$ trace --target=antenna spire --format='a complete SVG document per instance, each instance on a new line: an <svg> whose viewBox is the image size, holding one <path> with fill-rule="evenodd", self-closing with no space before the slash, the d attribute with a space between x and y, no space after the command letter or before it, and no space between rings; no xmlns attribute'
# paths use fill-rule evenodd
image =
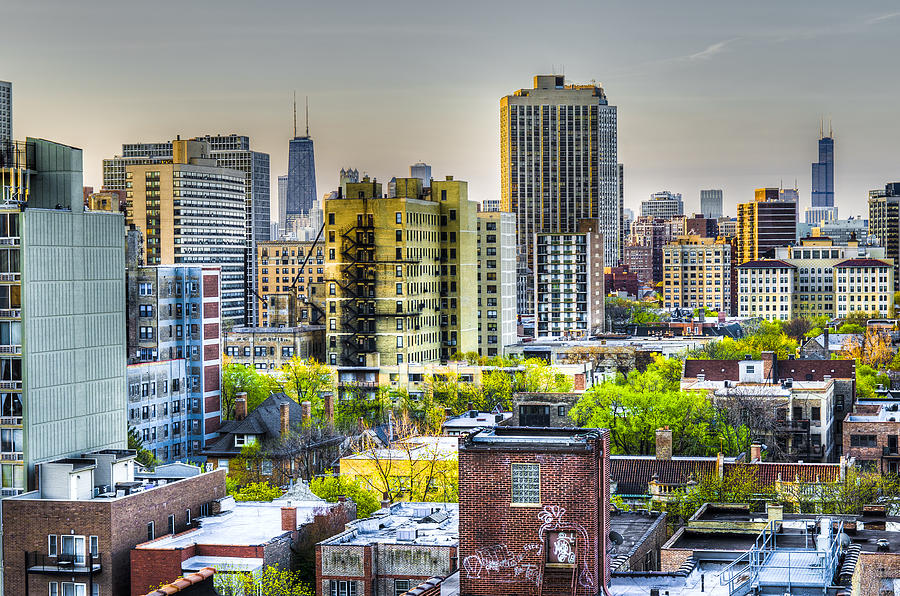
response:
<svg viewBox="0 0 900 596"><path fill-rule="evenodd" d="M829 119L829 138L833 138L833 132L832 121L833 120Z"/></svg>
<svg viewBox="0 0 900 596"><path fill-rule="evenodd" d="M308 96L306 96L306 136L309 137L309 113Z"/></svg>
<svg viewBox="0 0 900 596"><path fill-rule="evenodd" d="M296 139L297 133L297 126L296 103L296 91L294 91L293 98L293 120L294 136Z"/></svg>
<svg viewBox="0 0 900 596"><path fill-rule="evenodd" d="M820 117L820 138L823 138L824 136L824 118L822 117Z"/></svg>

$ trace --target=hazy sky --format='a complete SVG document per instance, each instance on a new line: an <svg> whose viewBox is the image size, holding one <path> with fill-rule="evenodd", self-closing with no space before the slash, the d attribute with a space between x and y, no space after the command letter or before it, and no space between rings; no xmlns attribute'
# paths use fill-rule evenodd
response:
<svg viewBox="0 0 900 596"><path fill-rule="evenodd" d="M0 39L0 78L14 82L14 135L44 137L84 148L85 184L101 186L101 159L121 152L121 143L230 132L250 135L254 149L270 153L274 205L276 176L286 173L292 91L309 98L320 194L336 187L339 167L351 165L386 182L393 175L408 175L408 165L420 159L432 164L435 178L450 174L469 181L470 198L499 198L499 97L530 84L533 74L562 71L571 82L601 81L619 114L619 160L625 164L626 206L634 208L655 189L683 192L687 211L698 209L700 188L724 188L727 208L751 197L754 187L799 184L802 206L809 205L810 163L814 161L820 116L833 120L836 140L836 196L842 217L863 213L867 190L900 178L897 57L900 53L900 10L896 2L815 0L697 1L451 1L178 1L132 2L4 0L4 32Z"/></svg>

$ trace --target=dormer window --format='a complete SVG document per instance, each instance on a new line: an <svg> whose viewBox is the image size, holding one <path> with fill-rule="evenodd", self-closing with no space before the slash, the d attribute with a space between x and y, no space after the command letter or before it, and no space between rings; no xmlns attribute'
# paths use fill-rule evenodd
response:
<svg viewBox="0 0 900 596"><path fill-rule="evenodd" d="M246 445L251 445L257 443L257 436L252 434L235 434L235 447L242 447Z"/></svg>

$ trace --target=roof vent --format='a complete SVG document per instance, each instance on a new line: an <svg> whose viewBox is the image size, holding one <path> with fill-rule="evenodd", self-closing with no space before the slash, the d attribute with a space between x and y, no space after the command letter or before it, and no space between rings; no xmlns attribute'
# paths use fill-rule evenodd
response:
<svg viewBox="0 0 900 596"><path fill-rule="evenodd" d="M397 539L403 541L414 541L417 536L417 530L409 528L404 528L397 531Z"/></svg>

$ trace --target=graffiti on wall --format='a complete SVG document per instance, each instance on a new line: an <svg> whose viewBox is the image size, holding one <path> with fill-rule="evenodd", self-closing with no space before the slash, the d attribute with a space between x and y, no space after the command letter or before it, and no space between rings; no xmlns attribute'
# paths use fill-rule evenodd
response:
<svg viewBox="0 0 900 596"><path fill-rule="evenodd" d="M578 573L577 584L589 591L595 589L595 579L590 567L589 552L587 547L590 543L587 530L579 523L563 520L566 509L556 505L547 505L537 516L542 523L537 533L537 542L524 544L521 552L513 553L505 543L479 549L464 559L462 565L468 579L480 579L489 575L502 574L492 579L501 582L517 582L526 581L540 587L542 580L542 564L524 561L530 556L538 561L577 565ZM579 543L584 546L579 553Z"/></svg>

